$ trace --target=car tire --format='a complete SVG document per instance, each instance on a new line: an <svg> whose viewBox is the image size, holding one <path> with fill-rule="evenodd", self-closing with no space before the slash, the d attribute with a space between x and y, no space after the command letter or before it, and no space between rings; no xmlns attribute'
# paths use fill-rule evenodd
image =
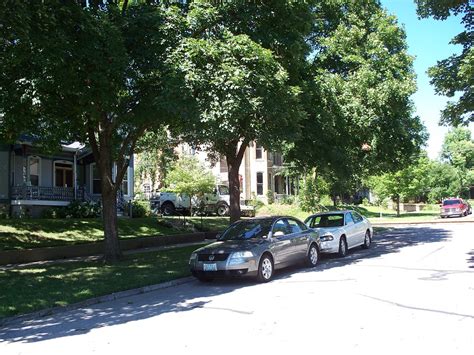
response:
<svg viewBox="0 0 474 355"><path fill-rule="evenodd" d="M218 203L216 210L216 214L221 217L228 215L229 211L229 206L225 203L220 203L219 205Z"/></svg>
<svg viewBox="0 0 474 355"><path fill-rule="evenodd" d="M259 263L257 278L259 282L269 282L273 276L274 268L273 261L270 255L268 254L264 254L261 259Z"/></svg>
<svg viewBox="0 0 474 355"><path fill-rule="evenodd" d="M166 216L170 216L174 215L175 211L175 206L170 202L165 202L161 207L161 213Z"/></svg>
<svg viewBox="0 0 474 355"><path fill-rule="evenodd" d="M368 230L367 230L364 237L364 242L362 246L365 250L366 249L370 248L371 242L372 237L371 239L370 231Z"/></svg>
<svg viewBox="0 0 474 355"><path fill-rule="evenodd" d="M339 243L339 247L338 254L339 257L345 257L347 254L347 250L348 250L347 246L347 242L345 236L341 236Z"/></svg>
<svg viewBox="0 0 474 355"><path fill-rule="evenodd" d="M310 247L308 251L306 263L308 267L312 267L311 268L316 266L319 260L319 251L317 246L313 243Z"/></svg>

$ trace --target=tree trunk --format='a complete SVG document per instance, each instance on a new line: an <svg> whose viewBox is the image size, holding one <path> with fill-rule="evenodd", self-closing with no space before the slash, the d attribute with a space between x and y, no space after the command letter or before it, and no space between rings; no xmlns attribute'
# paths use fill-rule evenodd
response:
<svg viewBox="0 0 474 355"><path fill-rule="evenodd" d="M117 223L117 208L116 191L106 183L102 183L102 204L103 222L105 245L105 262L114 262L118 260L123 256L120 248L119 241Z"/></svg>
<svg viewBox="0 0 474 355"><path fill-rule="evenodd" d="M228 174L230 197L230 222L232 223L240 219L241 212L240 207L240 189L239 172L240 162L229 160L227 157Z"/></svg>
<svg viewBox="0 0 474 355"><path fill-rule="evenodd" d="M228 174L230 197L230 222L232 223L239 220L241 215L240 204L240 187L239 170L248 142L246 141L241 142L240 147L238 141L229 142L229 144L227 151L226 158L228 169Z"/></svg>
<svg viewBox="0 0 474 355"><path fill-rule="evenodd" d="M396 197L397 207L397 217L400 217L400 196L397 195Z"/></svg>

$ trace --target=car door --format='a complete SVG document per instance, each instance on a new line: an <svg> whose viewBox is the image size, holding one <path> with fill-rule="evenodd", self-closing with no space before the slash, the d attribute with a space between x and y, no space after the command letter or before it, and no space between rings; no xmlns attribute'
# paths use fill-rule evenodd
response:
<svg viewBox="0 0 474 355"><path fill-rule="evenodd" d="M351 212L352 218L353 218L356 236L355 241L355 245L362 245L364 242L365 233L366 229L362 216L355 212Z"/></svg>
<svg viewBox="0 0 474 355"><path fill-rule="evenodd" d="M309 230L304 224L292 218L287 219L291 234L291 241L294 249L293 254L294 252L294 260L300 260L306 256L308 247Z"/></svg>
<svg viewBox="0 0 474 355"><path fill-rule="evenodd" d="M345 217L344 228L346 232L346 240L349 248L351 248L356 245L357 245L357 228L355 224L351 213L347 212L346 214L345 212Z"/></svg>
<svg viewBox="0 0 474 355"><path fill-rule="evenodd" d="M282 266L291 263L291 259L293 255L293 246L291 240L291 234L289 231L288 223L286 218L281 218L276 221L273 225L272 232L272 241L271 250L274 257L275 266L276 265Z"/></svg>

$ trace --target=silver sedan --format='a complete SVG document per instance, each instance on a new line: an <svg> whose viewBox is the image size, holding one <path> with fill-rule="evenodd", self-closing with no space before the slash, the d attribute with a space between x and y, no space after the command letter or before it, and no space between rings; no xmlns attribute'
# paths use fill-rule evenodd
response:
<svg viewBox="0 0 474 355"><path fill-rule="evenodd" d="M371 224L367 219L356 212L349 210L343 211L336 211L320 213L310 216L305 220L305 224L309 227L319 232L321 243L321 252L326 253L337 253L342 257L346 255L348 250L355 247L360 246L365 248L369 248L371 244L373 236L373 229Z"/></svg>
<svg viewBox="0 0 474 355"><path fill-rule="evenodd" d="M312 267L316 266L319 259L319 238L318 233L308 227L296 218L280 216L251 218L239 221L231 225L218 237L218 241L195 251L191 255L189 262L191 273L201 281L209 281L220 276L241 276L245 275L256 276L261 283L270 281L276 269L303 262Z"/></svg>

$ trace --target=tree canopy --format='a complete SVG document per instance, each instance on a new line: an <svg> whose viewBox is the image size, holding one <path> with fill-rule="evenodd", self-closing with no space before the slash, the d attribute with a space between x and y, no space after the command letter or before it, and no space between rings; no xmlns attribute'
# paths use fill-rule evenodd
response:
<svg viewBox="0 0 474 355"><path fill-rule="evenodd" d="M62 141L74 141L87 142L91 149L100 172L107 260L113 260L121 256L118 240L116 220L116 195L139 137L146 131L158 129L171 118L176 107L175 99L185 96L185 92L177 96L175 89L179 90L180 82L167 55L179 41L182 31L177 8L142 4L120 7L113 3L106 6L92 6L85 8L79 2L68 2L53 0L45 2L17 1L14 7L5 2L0 5L0 20L3 36L0 45L0 109L2 113L0 133L5 139L12 141L21 133L31 132L45 145L58 147ZM113 175L113 164L117 165L117 175Z"/></svg>
<svg viewBox="0 0 474 355"><path fill-rule="evenodd" d="M474 122L474 95L473 91L474 81L474 49L472 45L474 42L474 32L473 34L474 22L472 4L471 0L415 0L417 4L417 13L422 18L432 17L438 20L444 20L452 15L462 15L462 22L466 29L451 40L451 44L457 44L462 46L462 50L460 54L456 54L437 62L437 65L429 68L428 73L431 78L431 84L434 85L436 93L442 95L452 98L458 98L454 101L449 101L447 105L441 112L441 124L456 126L461 125L467 125L471 122Z"/></svg>
<svg viewBox="0 0 474 355"><path fill-rule="evenodd" d="M287 156L302 166L316 167L328 178L347 181L358 178L370 171L393 171L402 167L412 155L416 153L427 137L425 131L418 117L414 115L410 97L416 89L412 64L414 60L408 54L405 34L394 17L386 14L377 1L323 1L318 4L319 15L326 21L318 22L312 42L314 49L308 69L308 77L303 90L303 103L308 114L302 123L305 134L290 147Z"/></svg>
<svg viewBox="0 0 474 355"><path fill-rule="evenodd" d="M196 102L196 120L192 123L188 123L180 133L183 138L192 144L204 146L206 150L225 156L228 166L228 178L230 190L230 213L232 222L240 217L240 185L238 173L244 152L250 142L256 141L268 148L279 146L282 142L293 139L299 132L298 122L302 114L298 100L299 89L291 85L288 72L281 63L283 57L277 56L269 47L276 46L279 31L273 32L273 26L280 26L279 22L268 21L265 25L260 16L265 17L267 7L262 3L244 3L249 9L237 4L241 2L225 2L221 5L215 6L206 1L196 1L191 4L187 19L191 35L183 41L182 45L175 55L176 60L185 76L187 89ZM291 1L279 1L284 13L290 6ZM269 39L266 33L272 33L275 38ZM279 34L284 37L287 33L283 32Z"/></svg>

